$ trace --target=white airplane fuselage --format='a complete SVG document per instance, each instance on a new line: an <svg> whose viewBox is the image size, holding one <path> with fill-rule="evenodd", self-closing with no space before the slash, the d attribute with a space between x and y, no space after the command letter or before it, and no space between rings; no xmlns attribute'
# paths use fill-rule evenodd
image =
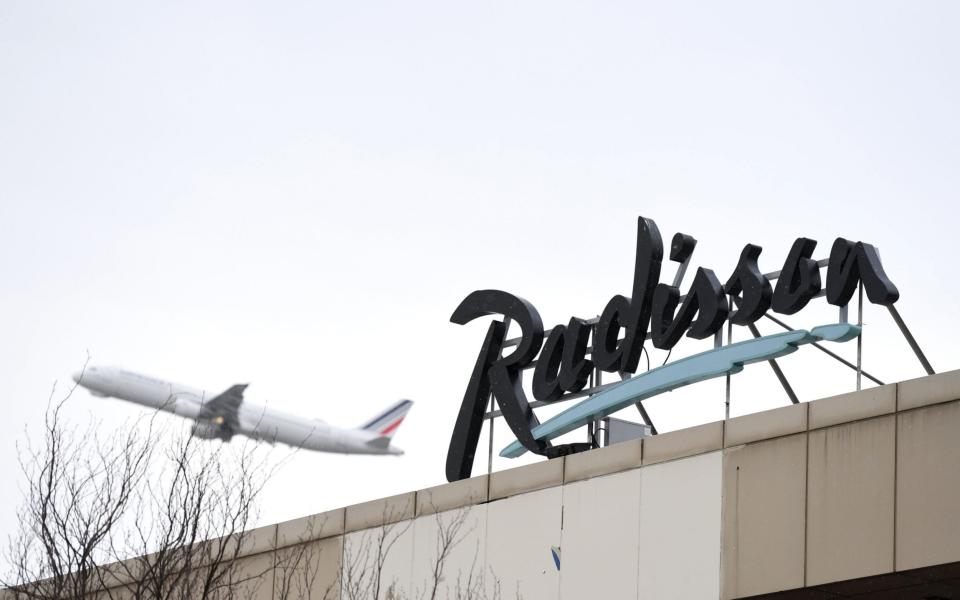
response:
<svg viewBox="0 0 960 600"><path fill-rule="evenodd" d="M91 367L72 376L78 384L97 396L117 398L152 409L164 411L195 421L191 435L202 438L228 440L231 435L238 434L270 443L278 442L294 447L323 452L351 454L385 454L400 455L404 452L390 444L390 436L400 423L395 421L386 433L360 428L354 429L337 427L316 419L308 419L262 406L250 405L241 400L235 407L235 415L231 415L231 426L228 432L222 429L224 422L223 417L210 417L208 408L219 396L200 389L143 375L113 367ZM398 417L402 420L405 409Z"/></svg>

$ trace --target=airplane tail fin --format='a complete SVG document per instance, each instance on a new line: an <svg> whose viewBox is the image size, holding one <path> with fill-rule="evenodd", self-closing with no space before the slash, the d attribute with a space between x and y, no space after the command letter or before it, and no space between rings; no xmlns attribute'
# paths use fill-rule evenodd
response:
<svg viewBox="0 0 960 600"><path fill-rule="evenodd" d="M401 400L382 413L378 415L360 427L359 429L377 433L379 434L381 439L385 438L388 442L400 425L413 404L412 400Z"/></svg>

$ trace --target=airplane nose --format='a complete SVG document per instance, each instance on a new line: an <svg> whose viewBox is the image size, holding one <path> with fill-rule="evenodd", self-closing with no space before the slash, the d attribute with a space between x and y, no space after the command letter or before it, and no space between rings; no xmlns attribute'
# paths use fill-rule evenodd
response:
<svg viewBox="0 0 960 600"><path fill-rule="evenodd" d="M71 377L73 381L79 384L81 380L83 374L82 370L74 373Z"/></svg>

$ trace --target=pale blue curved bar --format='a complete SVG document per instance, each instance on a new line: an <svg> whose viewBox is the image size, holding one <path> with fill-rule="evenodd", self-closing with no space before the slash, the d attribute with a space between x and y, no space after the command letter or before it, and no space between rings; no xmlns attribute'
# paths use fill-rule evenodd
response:
<svg viewBox="0 0 960 600"><path fill-rule="evenodd" d="M539 425L532 432L535 439L550 440L623 409L637 402L686 385L741 371L745 365L776 358L796 351L800 345L818 341L844 342L856 338L861 330L855 325L839 323L815 327L812 331L794 330L732 344L687 357L643 373L596 394ZM520 457L527 450L516 440L500 452L500 456L510 458Z"/></svg>

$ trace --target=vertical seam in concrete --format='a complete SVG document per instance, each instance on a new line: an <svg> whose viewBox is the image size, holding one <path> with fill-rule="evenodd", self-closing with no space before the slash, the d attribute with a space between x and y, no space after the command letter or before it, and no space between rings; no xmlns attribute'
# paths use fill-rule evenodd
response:
<svg viewBox="0 0 960 600"><path fill-rule="evenodd" d="M278 535L278 525L274 525L274 532L273 555L273 563L271 587L271 600L276 598L276 574L278 563L278 546L279 542Z"/></svg>
<svg viewBox="0 0 960 600"><path fill-rule="evenodd" d="M642 484L643 476L643 460L645 440L641 437L639 446L640 456L639 460L635 469L637 474L637 501L636 505L637 517L637 527L635 531L637 540L635 557L636 573L634 578L635 592L634 598L640 598L641 582L640 548L643 523ZM624 473L631 473L634 469L627 469Z"/></svg>
<svg viewBox="0 0 960 600"><path fill-rule="evenodd" d="M567 484L561 482L560 527L559 543L561 554L561 566L562 564L562 555L564 547L564 521L565 515L566 493ZM560 568L558 576L558 583L557 594L558 600L562 600L563 596L563 579L564 572ZM562 467L562 472L561 481L565 481L565 460Z"/></svg>
<svg viewBox="0 0 960 600"><path fill-rule="evenodd" d="M893 536L892 571L897 573L897 537L898 515L897 500L898 502L898 473L899 451L898 445L900 416L898 411L899 407L899 383L895 383L895 396L894 429L894 448L893 483L894 487L893 494Z"/></svg>
<svg viewBox="0 0 960 600"><path fill-rule="evenodd" d="M739 484L740 466L738 463L735 473L735 501L734 515L736 522L734 526L735 536L735 549L734 553L735 559L735 572L733 592L734 596L739 595L739 589L741 576L740 569L740 552L741 548L740 537L740 520L739 516L740 508L739 501L740 497L739 495L740 489Z"/></svg>
<svg viewBox="0 0 960 600"><path fill-rule="evenodd" d="M719 554L718 567L718 599L722 599L724 590L723 571L724 562L723 549L724 525L724 503L725 455L726 452L723 446L725 445L722 440L720 452L720 474L719 483L720 487L719 494L719 500L720 504L719 509L720 514L719 519L719 538L717 541L719 546L718 550ZM638 585L638 594L639 592L639 583Z"/></svg>
<svg viewBox="0 0 960 600"><path fill-rule="evenodd" d="M417 521L416 510L419 500L420 491L414 491L413 498L413 508L410 519L410 524L405 533L409 533L412 537L411 544L411 550L409 558L408 573L409 588L412 594L416 589L416 582L414 581L415 571L415 558L417 551L417 540L416 529Z"/></svg>
<svg viewBox="0 0 960 600"><path fill-rule="evenodd" d="M803 558L803 582L804 586L808 586L808 568L809 538L808 526L809 512L809 472L810 464L809 431L805 432L805 466L804 473L805 477L804 488L804 525L803 529L804 533L803 538L804 547Z"/></svg>
<svg viewBox="0 0 960 600"><path fill-rule="evenodd" d="M340 534L341 539L340 550L340 562L338 569L337 577L339 581L339 592L338 596L340 600L343 600L343 586L344 584L343 571L345 567L346 555L346 538L347 534L345 531L345 510L344 512L344 533Z"/></svg>
<svg viewBox="0 0 960 600"><path fill-rule="evenodd" d="M720 537L719 541L720 549L720 554L718 580L718 596L720 599L724 598L725 588L724 566L727 559L724 555L724 536L725 532L724 515L726 508L726 501L724 492L725 488L726 468L726 456L727 452L726 441L726 436L727 420L725 419L721 425L720 464L721 473L720 480Z"/></svg>
<svg viewBox="0 0 960 600"><path fill-rule="evenodd" d="M644 474L643 459L645 451L646 439L640 439L640 456L636 467L637 475L637 505L636 509L638 513L637 528L636 532L637 534L636 556L637 572L635 579L635 584L636 598L641 598L641 580L640 559L641 555L640 546L642 544L643 514L643 498L642 500Z"/></svg>
<svg viewBox="0 0 960 600"><path fill-rule="evenodd" d="M487 588L488 553L489 547L490 512L490 496L489 492L490 480L492 477L492 472L488 477L487 483L488 487L487 501L484 505L485 514L484 523L483 552L481 570L481 576L484 595L486 594Z"/></svg>
<svg viewBox="0 0 960 600"><path fill-rule="evenodd" d="M644 467L639 467L637 479L638 495L637 512L638 510L637 541L636 555L637 571L637 575L635 579L637 598L641 597L640 595L642 582L641 581L640 550L640 545L644 542L642 541L643 519L643 482L644 476L643 471ZM641 446L641 462L642 460L642 444Z"/></svg>

